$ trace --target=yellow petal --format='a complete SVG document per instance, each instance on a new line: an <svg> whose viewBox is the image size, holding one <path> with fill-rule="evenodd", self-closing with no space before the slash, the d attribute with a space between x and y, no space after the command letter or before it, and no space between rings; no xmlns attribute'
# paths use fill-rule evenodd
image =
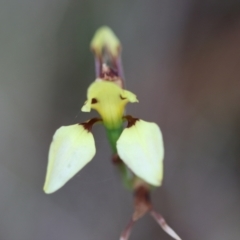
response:
<svg viewBox="0 0 240 240"><path fill-rule="evenodd" d="M100 56L104 47L106 47L113 56L116 57L119 55L119 51L121 47L121 44L119 40L110 28L106 26L103 26L97 30L92 40L91 45L90 45L92 50L99 56Z"/></svg>
<svg viewBox="0 0 240 240"><path fill-rule="evenodd" d="M82 112L90 112L91 110L91 103L88 99L84 104L82 108L81 109Z"/></svg>
<svg viewBox="0 0 240 240"><path fill-rule="evenodd" d="M136 96L136 95L129 91L125 90L123 90L122 94L122 98L126 98L128 101L132 103L139 102Z"/></svg>
<svg viewBox="0 0 240 240"><path fill-rule="evenodd" d="M142 120L137 120L135 124L128 128L125 128L117 142L117 147L118 153L120 157L127 166L139 177L146 181L146 182L155 186L160 186L162 181L163 175L163 166L164 148L163 143L162 134L158 126L154 123L147 122Z"/></svg>
<svg viewBox="0 0 240 240"><path fill-rule="evenodd" d="M44 192L48 194L54 192L60 188L68 181L90 161L94 156L96 151L94 139L92 133L88 132L82 125L76 124L75 125L65 126L59 128L54 134L52 142L50 146L46 178L44 186Z"/></svg>
<svg viewBox="0 0 240 240"><path fill-rule="evenodd" d="M107 81L99 81L98 79L93 83L91 84L88 90L87 96L87 100L81 110L85 112L91 109L95 109L101 116L105 125L109 128L118 128L122 123L122 119L124 112L125 105L129 102L138 102L136 95L130 92L131 91L124 90L114 83Z"/></svg>

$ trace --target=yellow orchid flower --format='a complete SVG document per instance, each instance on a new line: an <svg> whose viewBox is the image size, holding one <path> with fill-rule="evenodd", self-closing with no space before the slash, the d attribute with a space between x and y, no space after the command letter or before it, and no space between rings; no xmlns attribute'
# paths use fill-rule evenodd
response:
<svg viewBox="0 0 240 240"><path fill-rule="evenodd" d="M91 119L83 123L60 127L54 134L52 142L50 146L46 178L43 190L48 194L55 192L63 186L89 162L92 160L96 152L94 138L91 132L92 127L96 123L102 123L106 130L107 136L113 152L113 162L118 166L124 182L127 187L134 191L134 203L135 211L129 223L121 235L120 240L128 240L133 224L148 212L170 236L177 240L181 239L166 223L163 217L153 209L150 199L150 191L153 187L161 186L163 178L163 169L164 147L162 134L160 129L157 124L145 121L125 114L125 108L128 103L136 103L138 100L135 94L123 88L124 75L121 63L121 44L110 28L106 27L102 27L96 33L91 43L91 48L95 55L96 79L89 87L87 93L87 99L81 109L84 112L90 112L92 108L99 113L100 117ZM128 123L124 129L124 122Z"/></svg>

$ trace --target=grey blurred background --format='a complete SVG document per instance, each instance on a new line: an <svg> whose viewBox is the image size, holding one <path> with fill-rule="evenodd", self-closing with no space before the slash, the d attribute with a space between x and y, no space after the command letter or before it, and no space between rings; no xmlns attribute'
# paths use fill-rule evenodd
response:
<svg viewBox="0 0 240 240"><path fill-rule="evenodd" d="M94 130L97 148L97 154L92 162L88 165L62 189L51 195L45 195L42 190L46 170L48 149L53 133L58 127L84 121L97 113L86 114L79 111L85 99L87 86L95 79L93 55L89 52L89 43L96 29L104 24L109 25L123 42L123 59L128 89L137 94L140 104L129 105L128 113L146 120L157 122L163 131L166 151L164 185L154 192L152 197L155 208L164 215L168 222L184 240L240 240L240 160L240 1L205 0L119 1L23 0L1 1L0 7L0 240L110 240L117 239L132 214L132 194L123 188L118 173L110 161L111 153L103 129L97 126ZM130 240L171 240L150 217L146 216L136 224Z"/></svg>

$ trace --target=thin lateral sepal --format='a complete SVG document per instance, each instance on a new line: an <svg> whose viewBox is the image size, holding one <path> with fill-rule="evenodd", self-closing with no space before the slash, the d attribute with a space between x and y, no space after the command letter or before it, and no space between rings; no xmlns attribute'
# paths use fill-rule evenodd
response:
<svg viewBox="0 0 240 240"><path fill-rule="evenodd" d="M176 240L181 240L181 239L176 233L166 222L162 215L153 210L151 210L150 213L151 215L161 227L166 233Z"/></svg>
<svg viewBox="0 0 240 240"><path fill-rule="evenodd" d="M125 81L125 77L124 70L122 62L121 55L118 55L120 56L116 59L116 63L115 63L118 70L118 74L120 78L121 78L123 82Z"/></svg>
<svg viewBox="0 0 240 240"><path fill-rule="evenodd" d="M133 226L135 222L132 218L131 218L129 222L123 231L120 237L120 240L128 240L130 236Z"/></svg>
<svg viewBox="0 0 240 240"><path fill-rule="evenodd" d="M102 61L99 57L95 55L95 70L96 78L100 78L102 65Z"/></svg>
<svg viewBox="0 0 240 240"><path fill-rule="evenodd" d="M79 123L79 125L82 125L86 131L90 132L91 131L94 124L100 122L102 122L102 119L100 118L93 118L88 121L83 123Z"/></svg>

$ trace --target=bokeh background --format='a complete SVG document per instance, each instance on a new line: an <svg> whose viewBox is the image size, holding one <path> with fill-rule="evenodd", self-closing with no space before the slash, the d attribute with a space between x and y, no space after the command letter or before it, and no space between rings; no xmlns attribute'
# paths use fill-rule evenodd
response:
<svg viewBox="0 0 240 240"><path fill-rule="evenodd" d="M159 0L120 1L46 0L14 0L10 1L2 0L0 4L0 240L110 240L117 239L132 214L132 194L123 188L118 173L110 161L111 152L103 129L97 126L94 131L98 151L96 157L62 189L51 195L45 195L42 190L46 170L48 149L53 133L58 127L84 121L97 113L86 114L79 111L85 100L87 87L95 78L93 57L89 50L89 43L96 29L104 24L109 25L123 42L123 60L128 89L137 94L140 103L129 105L128 113L146 120L157 122L163 131L166 151L164 184L151 195L156 209L164 215L167 221L184 240L240 240L240 160L240 2L228 0ZM171 240L152 219L147 215L137 223L129 240Z"/></svg>

